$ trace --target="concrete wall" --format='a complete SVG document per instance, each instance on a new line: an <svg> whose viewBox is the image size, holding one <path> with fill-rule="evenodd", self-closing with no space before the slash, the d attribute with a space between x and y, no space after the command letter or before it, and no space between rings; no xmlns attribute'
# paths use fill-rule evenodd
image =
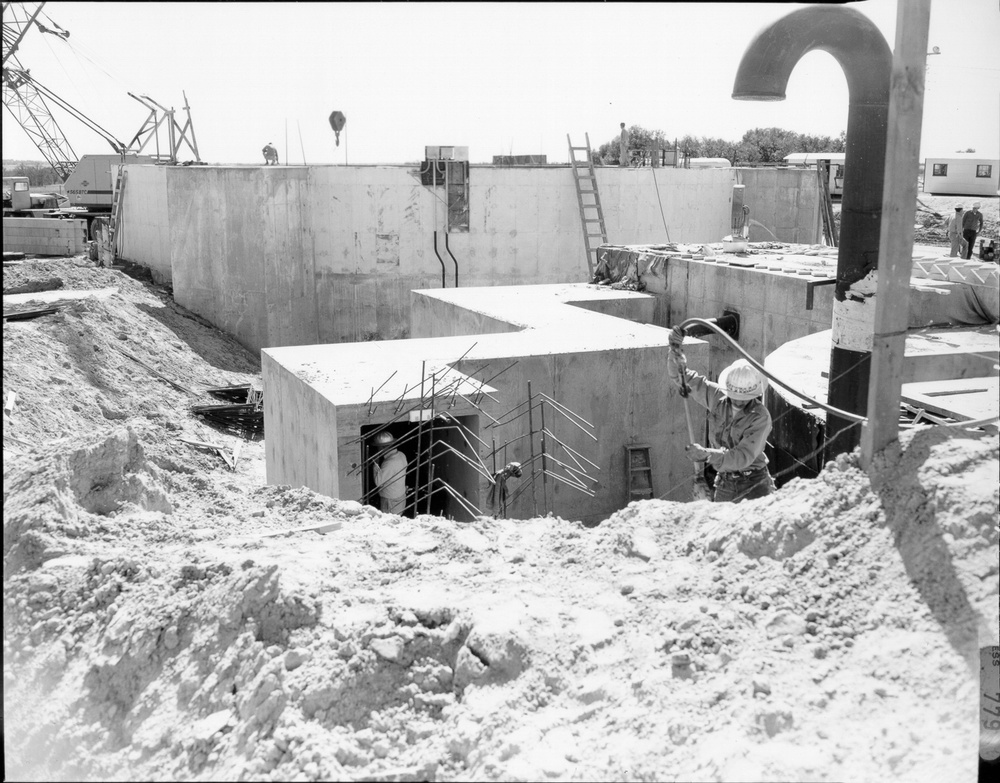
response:
<svg viewBox="0 0 1000 783"><path fill-rule="evenodd" d="M737 183L745 184L744 203L750 207L750 225L750 240L754 242L775 241L795 243L814 244L820 242L821 234L820 193L818 178L814 169L739 168L735 170Z"/></svg>
<svg viewBox="0 0 1000 783"><path fill-rule="evenodd" d="M163 166L128 166L118 237L120 258L146 266L150 269L153 279L158 283L169 283L172 278L166 179L168 169Z"/></svg>
<svg viewBox="0 0 1000 783"><path fill-rule="evenodd" d="M509 516L522 519L549 512L570 519L596 523L629 503L626 445L649 445L655 497L690 500L692 469L682 450L688 438L683 402L666 379L667 331L641 322L650 316L652 296L580 284L414 292L412 339L363 343L273 348L262 350L268 482L308 486L320 492L347 499L360 499L363 482L354 467L364 459L359 438L364 428L388 423L417 406L422 373L448 366L472 379L473 393L485 379L491 396L479 400L482 413L468 402L475 394L458 395L450 414L478 418L481 457L491 470L490 445L510 444L496 463L517 460L527 465L531 451L528 445L529 420L526 414L494 428L489 424L527 400L529 381L534 395L547 394L593 425L592 438L547 404L545 426L553 435L599 466L586 470L596 481L593 498L555 480L536 477L535 498L527 491L509 507ZM689 340L687 348L689 367L706 372L709 346L702 340ZM488 513L488 481L480 480L478 503ZM508 320L517 330L495 333L494 324ZM570 463L570 459L550 442L547 451ZM695 405L696 429L702 432L704 417ZM628 320L594 311L602 308L623 314ZM539 431L541 410L534 410L534 430ZM539 454L540 438L536 433L534 453ZM510 485L512 495L525 479ZM574 306L577 301L589 302L589 308Z"/></svg>
<svg viewBox="0 0 1000 783"><path fill-rule="evenodd" d="M455 266L444 248L442 191L421 186L414 170L400 166L244 167L169 167L131 166L125 194L124 255L128 260L149 265L161 279L167 279L166 254L176 300L233 335L250 348L406 337L411 290L442 287L442 270L432 244L436 226L447 288L455 285ZM470 167L470 232L448 234L449 246L458 263L459 286L487 286L586 281L588 276L578 204L571 167ZM597 167L596 172L610 243L715 242L730 231L732 187L736 176L746 183L751 215L785 238L799 238L818 217L815 177L804 171Z"/></svg>
<svg viewBox="0 0 1000 783"><path fill-rule="evenodd" d="M3 251L8 252L20 252L33 255L50 256L72 256L87 252L86 220L77 219L32 218L3 218Z"/></svg>

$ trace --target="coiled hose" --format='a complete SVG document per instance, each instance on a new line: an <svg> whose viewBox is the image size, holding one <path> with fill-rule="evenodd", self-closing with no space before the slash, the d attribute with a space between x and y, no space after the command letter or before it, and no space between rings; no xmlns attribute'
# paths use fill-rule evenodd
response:
<svg viewBox="0 0 1000 783"><path fill-rule="evenodd" d="M713 322L695 317L684 320L680 325L682 329L695 324L708 328L724 339L727 343L745 358L750 364L772 381L796 396L814 405L843 418L858 423L864 423L868 421L867 417L842 410L814 399L790 386L766 370L764 366L747 353L741 346L724 331ZM992 416L983 419L941 424L937 426L963 429L976 427L995 422L1000 420L1000 416Z"/></svg>

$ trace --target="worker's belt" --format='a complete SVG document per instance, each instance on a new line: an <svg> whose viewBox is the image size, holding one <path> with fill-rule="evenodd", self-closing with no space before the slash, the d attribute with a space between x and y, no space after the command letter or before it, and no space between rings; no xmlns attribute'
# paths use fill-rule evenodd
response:
<svg viewBox="0 0 1000 783"><path fill-rule="evenodd" d="M720 472L719 475L724 476L730 476L736 478L747 478L757 476L766 475L768 471L765 465L760 467L741 471L730 471Z"/></svg>

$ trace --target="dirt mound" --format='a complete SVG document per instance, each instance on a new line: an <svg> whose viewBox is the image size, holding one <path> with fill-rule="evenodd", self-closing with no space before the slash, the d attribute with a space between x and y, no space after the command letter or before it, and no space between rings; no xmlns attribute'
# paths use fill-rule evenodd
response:
<svg viewBox="0 0 1000 783"><path fill-rule="evenodd" d="M112 351L118 328L134 330L133 352L183 384L258 382L245 352L139 283L122 278L119 295L4 328L4 382L26 400L11 421L21 442L4 454L4 703L7 776L19 779L433 780L592 779L972 781L976 768L978 644L996 639L998 437L933 429L912 430L865 475L851 454L838 458L814 481L794 481L769 498L734 506L649 501L631 504L594 529L554 517L457 523L429 516L405 519L299 488L263 485L261 444L246 443L235 472L213 454L177 441L180 434L234 446L235 438L200 425L187 410L194 399ZM88 357L66 369L59 361L76 350ZM325 536L300 528L338 522ZM51 376L73 377L52 395ZM123 414L108 418L98 402Z"/></svg>

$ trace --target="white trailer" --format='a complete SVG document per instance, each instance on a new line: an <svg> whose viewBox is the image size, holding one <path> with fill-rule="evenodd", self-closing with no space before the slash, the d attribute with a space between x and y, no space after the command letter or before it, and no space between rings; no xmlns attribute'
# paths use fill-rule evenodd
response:
<svg viewBox="0 0 1000 783"><path fill-rule="evenodd" d="M979 158L968 156L944 158L925 158L923 193L938 194L996 196L1000 187L1000 159Z"/></svg>
<svg viewBox="0 0 1000 783"><path fill-rule="evenodd" d="M846 153L826 152L811 152L807 153L794 153L785 157L785 162L790 166L815 168L817 162L824 161L828 162L829 178L829 191L831 195L842 196L844 178Z"/></svg>

